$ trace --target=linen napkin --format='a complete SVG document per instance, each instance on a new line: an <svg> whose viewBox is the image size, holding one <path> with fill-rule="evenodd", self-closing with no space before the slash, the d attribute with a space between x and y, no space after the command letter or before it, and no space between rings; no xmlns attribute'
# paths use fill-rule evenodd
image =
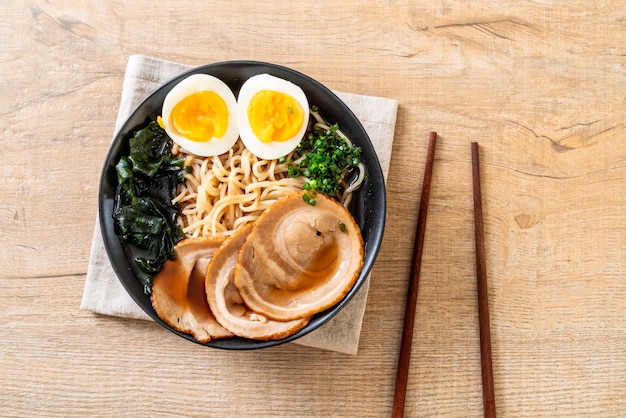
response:
<svg viewBox="0 0 626 418"><path fill-rule="evenodd" d="M131 298L117 278L107 257L102 238L99 223L96 219L85 286L80 308L105 315L147 320L152 320ZM192 67L182 64L142 55L131 55L129 59L124 77L122 95L115 128L116 133L125 120L139 103L149 94L165 82ZM318 329L292 342L297 344L354 355L357 351L370 281L369 277L353 298L335 317ZM373 143L386 180L389 167L398 105L397 100L333 91L353 111L363 125Z"/></svg>

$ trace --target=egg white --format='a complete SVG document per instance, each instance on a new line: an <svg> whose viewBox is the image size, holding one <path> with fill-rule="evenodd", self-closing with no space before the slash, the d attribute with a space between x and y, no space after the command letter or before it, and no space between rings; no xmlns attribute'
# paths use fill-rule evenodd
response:
<svg viewBox="0 0 626 418"><path fill-rule="evenodd" d="M300 87L289 81L267 74L259 74L248 79L241 87L237 101L238 109L238 118L240 136L245 146L256 156L263 159L276 159L287 154L296 148L306 132L309 118L309 105L306 95ZM256 136L252 129L247 112L250 102L254 95L263 90L269 90L279 92L293 97L300 105L304 113L304 120L302 126L296 134L290 138L284 141L279 141L263 142Z"/></svg>
<svg viewBox="0 0 626 418"><path fill-rule="evenodd" d="M173 141L189 152L203 157L219 155L229 150L237 140L239 135L236 98L231 90L222 80L207 74L193 74L175 85L164 99L162 110L162 120L166 131ZM213 137L204 142L191 140L177 132L170 119L172 110L183 98L200 91L213 91L223 99L228 109L228 124L225 134L220 137Z"/></svg>

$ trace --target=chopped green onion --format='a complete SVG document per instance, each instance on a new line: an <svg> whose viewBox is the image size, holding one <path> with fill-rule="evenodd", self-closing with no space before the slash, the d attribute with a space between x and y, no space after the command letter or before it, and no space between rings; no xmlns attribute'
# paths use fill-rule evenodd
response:
<svg viewBox="0 0 626 418"><path fill-rule="evenodd" d="M307 203L313 206L316 204L316 200L314 198L315 194L312 194L312 196L307 193L304 193L303 196L303 200Z"/></svg>
<svg viewBox="0 0 626 418"><path fill-rule="evenodd" d="M307 180L304 186L305 190L318 191L336 197L338 192L340 182L348 172L359 165L361 161L361 148L349 144L338 133L339 128L336 123L327 129L317 128L307 134L296 148L296 153L303 158L297 163L291 163L287 171L290 177L305 176ZM317 111L314 105L311 110Z"/></svg>

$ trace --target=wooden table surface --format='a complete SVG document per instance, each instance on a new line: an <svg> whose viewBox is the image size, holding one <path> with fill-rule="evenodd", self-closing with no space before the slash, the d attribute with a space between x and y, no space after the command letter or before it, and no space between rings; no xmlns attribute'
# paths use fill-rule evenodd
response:
<svg viewBox="0 0 626 418"><path fill-rule="evenodd" d="M334 416L381 417L390 415L415 226L429 131L439 132L427 226L405 412L407 416L482 416L482 409L471 178L470 142L479 141L496 402L501 417L626 417L626 6L620 1L440 1L278 2L270 6L258 1L206 2L38 1L3 1L0 60L0 173L0 416ZM150 322L102 316L79 310L96 213L99 173L113 133L127 58L135 52L194 65L237 59L268 61L292 67L337 90L398 99L399 109L388 184L388 219L382 248L374 269L358 354L353 356L288 344L253 352L231 352L196 346Z"/></svg>

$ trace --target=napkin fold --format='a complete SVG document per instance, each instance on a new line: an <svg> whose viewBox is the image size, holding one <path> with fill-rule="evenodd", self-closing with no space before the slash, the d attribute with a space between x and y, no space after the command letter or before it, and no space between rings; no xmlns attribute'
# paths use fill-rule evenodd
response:
<svg viewBox="0 0 626 418"><path fill-rule="evenodd" d="M152 320L132 299L117 278L109 261L105 250L99 225L96 217L85 286L80 307L84 310L106 315L145 320ZM167 81L192 67L184 64L163 60L143 55L131 55L129 59L124 77L122 95L115 128L115 133L119 130L126 119L139 103L149 94ZM294 341L297 344L354 355L357 351L370 281L369 277L353 298L335 317L320 328ZM365 128L376 150L385 178L388 172L394 134L398 104L397 100L333 91L353 111Z"/></svg>

